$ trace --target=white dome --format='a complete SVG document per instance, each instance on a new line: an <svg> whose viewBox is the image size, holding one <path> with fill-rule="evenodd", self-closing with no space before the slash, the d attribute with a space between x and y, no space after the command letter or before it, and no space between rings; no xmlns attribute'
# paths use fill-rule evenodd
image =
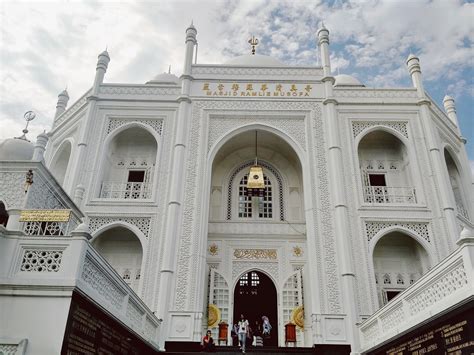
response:
<svg viewBox="0 0 474 355"><path fill-rule="evenodd" d="M334 86L357 86L362 87L364 86L359 80L352 76L344 74L340 74L340 75L335 76L335 81Z"/></svg>
<svg viewBox="0 0 474 355"><path fill-rule="evenodd" d="M34 146L32 143L24 139L16 138L11 138L0 141L0 161L10 160L31 160L33 156Z"/></svg>
<svg viewBox="0 0 474 355"><path fill-rule="evenodd" d="M281 67L287 65L272 57L268 56L255 54L256 55L247 54L249 55L243 55L232 59L224 63L225 65L240 66L268 67Z"/></svg>
<svg viewBox="0 0 474 355"><path fill-rule="evenodd" d="M159 84L174 85L178 85L179 83L179 79L176 75L169 73L163 73L157 75L151 80L146 83L147 84Z"/></svg>

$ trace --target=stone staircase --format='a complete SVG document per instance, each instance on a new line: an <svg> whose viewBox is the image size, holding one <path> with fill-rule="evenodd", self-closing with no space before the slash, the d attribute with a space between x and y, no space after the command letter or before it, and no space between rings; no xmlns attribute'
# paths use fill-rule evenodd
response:
<svg viewBox="0 0 474 355"><path fill-rule="evenodd" d="M331 355L348 355L350 352L350 347L342 346L343 347L335 346L324 346L324 345L317 348L299 347L300 348L287 347L251 347L247 349L246 354L284 355L297 354ZM241 350L237 347L221 346L217 346L215 352L210 353L208 354L222 355L231 355L242 354ZM166 354L189 354L197 351L191 351L187 352L183 351L174 351L168 352L167 350ZM200 352L204 355L208 353Z"/></svg>

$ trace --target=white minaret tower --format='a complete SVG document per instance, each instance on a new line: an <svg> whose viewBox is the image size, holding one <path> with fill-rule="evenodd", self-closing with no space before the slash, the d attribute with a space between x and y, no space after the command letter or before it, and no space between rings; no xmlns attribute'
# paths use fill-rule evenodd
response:
<svg viewBox="0 0 474 355"><path fill-rule="evenodd" d="M56 110L54 118L55 120L66 110L69 99L69 96L67 90L68 89L64 89L58 96L58 102L57 100Z"/></svg>
<svg viewBox="0 0 474 355"><path fill-rule="evenodd" d="M343 172L345 167L343 162L341 145L339 132L340 132L337 116L337 107L338 103L333 94L333 90L334 78L331 73L329 46L329 32L323 24L317 33L324 76L321 80L323 81L325 90L325 100L323 101L325 113L324 116L325 125L328 135L328 167L330 184L330 190L335 223L335 233L337 249L337 262L342 281L341 286L341 297L348 320L351 340L351 353L356 353L359 349L359 336L356 324L358 321L358 313L356 305L353 298L356 293L356 284L351 245L347 240L347 236L351 235L349 228L349 215L345 192L339 187L344 186Z"/></svg>
<svg viewBox="0 0 474 355"><path fill-rule="evenodd" d="M160 299L157 309L157 316L165 321L162 334L161 343L167 336L166 331L169 327L171 319L168 314L168 310L172 307L171 302L173 289L172 287L175 280L175 274L177 254L177 242L179 238L182 221L182 208L184 188L186 146L191 112L190 86L192 79L192 62L194 50L197 43L196 37L197 31L192 23L186 30L186 37L185 42L186 46L184 68L181 78L182 88L181 94L178 99L179 105L176 124L176 134L173 146L173 163L171 171L170 182L169 187L170 191L167 209L166 230L162 265L160 271Z"/></svg>
<svg viewBox="0 0 474 355"><path fill-rule="evenodd" d="M443 104L446 112L450 120L455 124L459 131L459 125L457 116L456 112L455 103L454 99L450 96L446 95L443 100Z"/></svg>
<svg viewBox="0 0 474 355"><path fill-rule="evenodd" d="M32 159L34 161L43 161L44 159L44 154L46 147L47 143L49 139L48 135L44 132L37 136L37 139L34 147L34 151Z"/></svg>
<svg viewBox="0 0 474 355"><path fill-rule="evenodd" d="M107 70L110 59L109 53L106 50L99 54L96 69L96 73L93 86L92 93L94 96L98 94L100 85L103 83L105 74Z"/></svg>
<svg viewBox="0 0 474 355"><path fill-rule="evenodd" d="M458 226L456 220L456 213L449 189L451 187L445 168L444 158L437 143L435 128L431 118L429 106L432 104L426 96L423 85L421 73L421 69L418 57L410 54L406 62L410 74L412 79L413 85L416 88L419 100L418 103L420 107L420 117L424 132L425 132L426 142L433 168L434 179L433 184L438 185L440 193L440 199L443 217L445 218L447 230L449 234L449 238L442 238L447 244L444 250L453 250L455 241L459 238Z"/></svg>
<svg viewBox="0 0 474 355"><path fill-rule="evenodd" d="M73 160L73 166L71 171L71 175L74 179L70 186L74 189L79 184L80 186L83 182L85 172L82 168L84 165L85 153L90 129L94 126L91 123L96 114L96 109L100 85L103 83L105 74L107 70L110 59L109 53L106 50L99 54L97 63L95 76L93 85L91 95L87 97L88 103L87 112L83 122L81 124L81 129L77 147L77 152L75 155L77 158Z"/></svg>

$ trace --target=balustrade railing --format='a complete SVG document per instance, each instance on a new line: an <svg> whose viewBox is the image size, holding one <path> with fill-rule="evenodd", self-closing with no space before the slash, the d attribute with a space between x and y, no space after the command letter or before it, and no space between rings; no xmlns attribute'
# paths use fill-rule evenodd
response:
<svg viewBox="0 0 474 355"><path fill-rule="evenodd" d="M50 221L29 221L23 223L23 230L26 235L35 236L64 236L69 234L70 230L69 226L71 221L64 222Z"/></svg>
<svg viewBox="0 0 474 355"><path fill-rule="evenodd" d="M113 182L103 182L101 187L100 198L117 199L147 199L151 198L151 183L147 182L129 182L125 183Z"/></svg>
<svg viewBox="0 0 474 355"><path fill-rule="evenodd" d="M377 186L365 186L363 189L364 197L364 201L370 203L407 203L411 204L416 203L416 193L415 188L409 187L399 187Z"/></svg>

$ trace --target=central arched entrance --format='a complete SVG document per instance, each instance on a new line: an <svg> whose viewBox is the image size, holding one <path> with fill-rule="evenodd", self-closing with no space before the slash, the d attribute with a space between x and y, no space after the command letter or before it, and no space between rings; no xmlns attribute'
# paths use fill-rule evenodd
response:
<svg viewBox="0 0 474 355"><path fill-rule="evenodd" d="M257 271L251 271L242 275L237 282L234 292L234 310L233 315L234 323L237 323L243 313L248 320L252 329L257 321L262 324L262 316L267 316L272 326L271 334L269 338L264 339L264 346L278 346L278 322L277 299L277 292L274 283L268 276L261 272Z"/></svg>

